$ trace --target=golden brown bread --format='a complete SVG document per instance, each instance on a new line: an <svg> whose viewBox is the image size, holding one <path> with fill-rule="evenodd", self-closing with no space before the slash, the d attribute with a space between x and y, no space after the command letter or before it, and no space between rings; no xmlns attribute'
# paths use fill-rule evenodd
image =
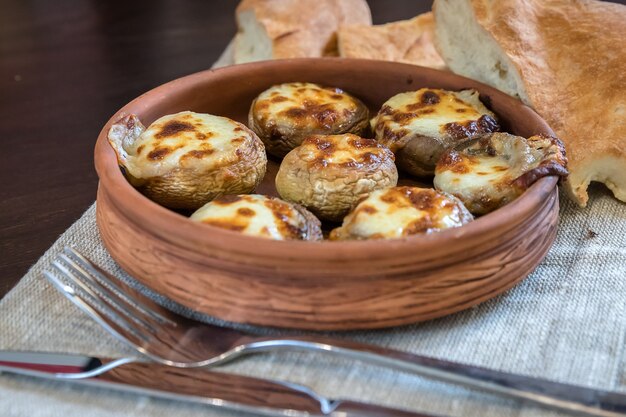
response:
<svg viewBox="0 0 626 417"><path fill-rule="evenodd" d="M236 64L261 60L306 57L337 56L336 31L340 25L351 24L360 24L371 25L371 15L366 0L243 0L237 7L236 13L238 32L235 38L234 59Z"/></svg>
<svg viewBox="0 0 626 417"><path fill-rule="evenodd" d="M433 45L434 29L434 21L432 11L417 16L412 19L374 26L366 25L355 25L341 26L337 32L339 56L349 58L361 58L403 62L440 69L445 68L445 63Z"/></svg>
<svg viewBox="0 0 626 417"><path fill-rule="evenodd" d="M626 7L622 5L585 0L436 0L434 6L436 25L436 45L450 69L455 72L489 83L512 95L516 95L533 107L549 124L566 145L570 174L565 186L570 196L583 207L588 201L587 188L591 181L603 182L612 190L616 198L626 202L626 49L624 45L626 29Z"/></svg>

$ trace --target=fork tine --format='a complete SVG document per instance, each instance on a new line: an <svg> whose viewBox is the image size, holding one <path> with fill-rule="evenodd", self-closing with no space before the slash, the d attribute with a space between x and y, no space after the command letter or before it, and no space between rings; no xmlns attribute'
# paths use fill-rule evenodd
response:
<svg viewBox="0 0 626 417"><path fill-rule="evenodd" d="M119 285L124 286L134 293L135 291L116 277L94 264L88 259L72 248L66 246L64 249L66 256L75 268L80 268L83 273L90 276L104 287L110 295L114 295L123 300L128 304L132 305L135 309L144 314L161 323L166 323L173 326L177 326L177 323L162 315L136 297L129 296L128 291L124 291ZM117 284L113 281L117 281Z"/></svg>
<svg viewBox="0 0 626 417"><path fill-rule="evenodd" d="M104 318L97 310L97 308L88 302L82 297L78 295L72 287L66 284L49 271L43 271L44 275L53 286L63 295L80 309L91 317L95 321L107 330L111 334L119 340L136 349L136 345L119 331L109 321L113 321L115 325L139 338L145 342L149 339L129 323L108 307L104 307L105 311L110 315L110 319ZM71 276L63 274L67 279Z"/></svg>
<svg viewBox="0 0 626 417"><path fill-rule="evenodd" d="M59 254L57 260L53 261L53 266L70 279L98 303L103 303L115 309L120 313L143 327L152 334L155 334L157 330L154 326L136 315L127 307L133 307L124 302L115 295L102 286L88 274L78 266L73 263L72 260L63 254Z"/></svg>

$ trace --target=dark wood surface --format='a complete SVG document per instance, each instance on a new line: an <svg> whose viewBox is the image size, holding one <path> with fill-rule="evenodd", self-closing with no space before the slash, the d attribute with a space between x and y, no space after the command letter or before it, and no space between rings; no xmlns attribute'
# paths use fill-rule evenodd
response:
<svg viewBox="0 0 626 417"><path fill-rule="evenodd" d="M234 10L238 1L174 0L107 1L102 2L74 0L30 2L17 0L0 0L0 140L2 145L0 169L0 297L7 293L45 251L96 199L97 178L93 165L93 147L101 127L115 111L141 93L175 78L209 68L235 33ZM370 4L375 23L380 23L411 17L429 8L430 0L371 0Z"/></svg>

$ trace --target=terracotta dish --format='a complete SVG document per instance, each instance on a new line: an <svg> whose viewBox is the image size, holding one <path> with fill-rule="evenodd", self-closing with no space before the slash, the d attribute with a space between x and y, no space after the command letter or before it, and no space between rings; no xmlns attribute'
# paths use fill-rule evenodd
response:
<svg viewBox="0 0 626 417"><path fill-rule="evenodd" d="M191 309L229 321L271 326L319 330L342 330L387 327L431 319L466 309L507 290L529 274L543 258L554 240L558 217L557 178L553 176L540 179L515 201L464 226L426 235L386 241L349 241L333 242L277 241L247 236L224 229L191 221L183 215L156 204L134 189L123 176L106 135L110 126L124 116L135 113L145 125L164 115L187 110L229 117L245 123L250 104L257 95L272 85L285 82L304 81L336 86L361 99L374 114L389 97L401 92L427 87L456 90L475 87L481 94L481 99L498 117L504 131L527 137L541 133L554 134L538 115L518 101L483 84L445 72L399 63L331 58L317 58L260 62L201 72L162 85L137 98L118 111L103 128L95 148L95 161L100 181L97 203L97 221L105 245L114 259L130 274L151 289ZM265 178L256 193L275 195L274 181L279 161L269 160Z"/></svg>

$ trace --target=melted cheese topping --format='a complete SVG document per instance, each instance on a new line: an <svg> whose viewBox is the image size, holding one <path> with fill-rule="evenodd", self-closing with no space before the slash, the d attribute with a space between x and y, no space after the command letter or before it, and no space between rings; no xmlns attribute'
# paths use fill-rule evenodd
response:
<svg viewBox="0 0 626 417"><path fill-rule="evenodd" d="M395 151L404 137L418 135L437 138L447 135L463 137L469 137L478 133L487 133L498 129L494 114L483 105L476 90L466 90L455 92L438 89L429 89L425 88L417 91L408 92L397 94L384 103L377 116L371 120L371 124L377 138Z"/></svg>
<svg viewBox="0 0 626 417"><path fill-rule="evenodd" d="M461 199L472 213L483 214L494 210L517 198L533 181L542 176L558 173L556 167L566 165L563 153L553 138L537 136L527 139L505 133L494 133L463 145L460 149L449 149L441 158L436 166L434 184L437 189L450 193ZM518 179L542 165L546 168L548 163L550 167L539 170L533 179L520 183Z"/></svg>
<svg viewBox="0 0 626 417"><path fill-rule="evenodd" d="M228 118L186 111L180 113L164 116L154 122L133 141L123 143L126 160L125 168L136 178L147 178L163 175L172 170L179 168L215 169L238 162L240 158L240 149L249 146L254 139L254 133L243 125Z"/></svg>
<svg viewBox="0 0 626 417"><path fill-rule="evenodd" d="M345 121L349 121L359 109L359 102L348 94L337 88L325 87L316 84L295 82L277 85L270 88L259 95L254 104L253 108L254 118L258 120L265 125L272 123L286 128L316 130L323 128L328 129Z"/></svg>
<svg viewBox="0 0 626 417"><path fill-rule="evenodd" d="M305 217L290 204L281 200L261 195L241 195L239 196L226 196L216 199L202 207L191 215L192 220L238 232L248 235L278 240L295 239L303 239L307 234L307 226Z"/></svg>
<svg viewBox="0 0 626 417"><path fill-rule="evenodd" d="M511 166L511 160L498 155L493 156L486 154L480 155L460 155L454 165L445 168L440 165L441 169L438 170L438 183L442 183L448 181L456 183L459 188L467 188L468 190L475 187L480 188L497 184L509 185L514 178L521 173L518 166Z"/></svg>
<svg viewBox="0 0 626 417"><path fill-rule="evenodd" d="M342 226L332 231L330 237L334 240L357 239L385 239L398 238L416 234L425 234L444 229L460 226L472 220L472 217L463 204L454 197L433 190L414 187L395 187L373 192L364 200L345 218Z"/></svg>
<svg viewBox="0 0 626 417"><path fill-rule="evenodd" d="M295 151L300 159L309 163L310 168L320 167L325 168L330 165L335 165L353 168L377 166L386 159L394 160L394 155L390 150L373 139L365 139L352 134L345 134L341 135L318 135L312 136L304 140L300 147Z"/></svg>

